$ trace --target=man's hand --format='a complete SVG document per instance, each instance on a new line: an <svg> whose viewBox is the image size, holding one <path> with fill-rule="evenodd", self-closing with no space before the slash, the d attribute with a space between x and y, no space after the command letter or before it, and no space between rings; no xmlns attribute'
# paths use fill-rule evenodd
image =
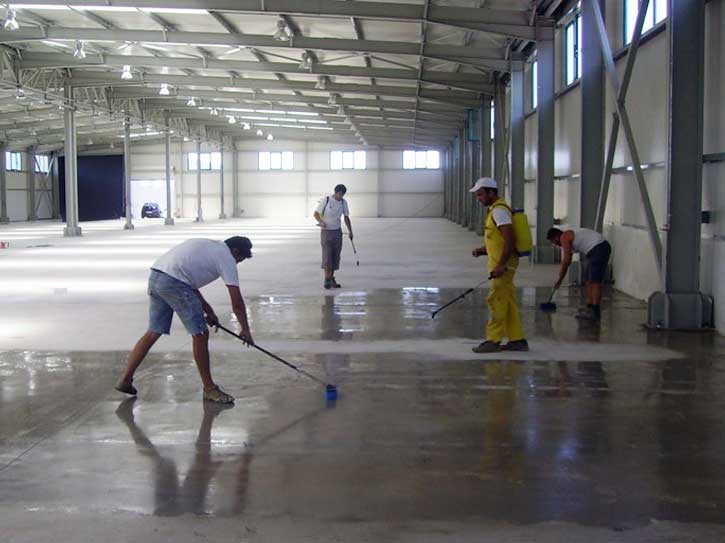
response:
<svg viewBox="0 0 725 543"><path fill-rule="evenodd" d="M213 326L217 326L220 324L217 315L212 311L207 311L206 316L206 321L208 325Z"/></svg>
<svg viewBox="0 0 725 543"><path fill-rule="evenodd" d="M561 287L563 280L561 277L560 279L558 279L554 285L554 290L558 290Z"/></svg>
<svg viewBox="0 0 725 543"><path fill-rule="evenodd" d="M244 328L240 333L239 335L242 340L249 346L254 345L254 341L250 330L248 329L244 330Z"/></svg>
<svg viewBox="0 0 725 543"><path fill-rule="evenodd" d="M506 270L505 266L499 265L494 268L490 273L490 277L494 278L498 278L504 275L504 274Z"/></svg>
<svg viewBox="0 0 725 543"><path fill-rule="evenodd" d="M353 233L351 231L348 233L350 240L353 240Z"/></svg>
<svg viewBox="0 0 725 543"><path fill-rule="evenodd" d="M327 226L326 222L324 220L320 220L319 222L318 220L318 226L322 228L326 228Z"/></svg>
<svg viewBox="0 0 725 543"><path fill-rule="evenodd" d="M480 247L475 249L472 252L472 256L476 258L486 255L486 251L485 248Z"/></svg>

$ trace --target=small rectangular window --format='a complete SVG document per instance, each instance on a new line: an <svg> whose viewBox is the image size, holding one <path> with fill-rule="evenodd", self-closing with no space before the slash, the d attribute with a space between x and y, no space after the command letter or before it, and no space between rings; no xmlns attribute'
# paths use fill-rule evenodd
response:
<svg viewBox="0 0 725 543"><path fill-rule="evenodd" d="M292 170L293 168L293 152L286 151L288 152L282 152L282 169L285 170Z"/></svg>
<svg viewBox="0 0 725 543"><path fill-rule="evenodd" d="M271 153L270 154L270 168L273 170L280 170L282 161L281 160L281 153L277 152L273 152Z"/></svg>
<svg viewBox="0 0 725 543"><path fill-rule="evenodd" d="M22 171L22 156L20 152L11 152L7 151L6 154L6 171Z"/></svg>
<svg viewBox="0 0 725 543"><path fill-rule="evenodd" d="M189 152L187 156L187 160L188 170L191 171L196 171L198 167L198 157L197 153L193 152Z"/></svg>
<svg viewBox="0 0 725 543"><path fill-rule="evenodd" d="M214 170L220 170L221 168L221 152L212 152L211 155L211 169Z"/></svg>
<svg viewBox="0 0 725 543"><path fill-rule="evenodd" d="M35 166L34 171L37 173L42 173L47 174L49 171L49 157L46 155L35 155Z"/></svg>
<svg viewBox="0 0 725 543"><path fill-rule="evenodd" d="M201 153L199 157L199 167L202 171L206 171L211 170L211 160L210 153Z"/></svg>
<svg viewBox="0 0 725 543"><path fill-rule="evenodd" d="M260 152L258 156L258 160L259 170L270 170L270 166L271 162L270 157L270 152Z"/></svg>
<svg viewBox="0 0 725 543"><path fill-rule="evenodd" d="M403 169L440 169L440 156L439 151L434 150L422 151L417 151L407 150L403 152Z"/></svg>
<svg viewBox="0 0 725 543"><path fill-rule="evenodd" d="M642 34L646 33L659 23L666 19L668 15L667 10L668 0L650 0L646 14L642 30ZM630 44L639 10L639 0L624 0L624 41L625 45Z"/></svg>
<svg viewBox="0 0 725 543"><path fill-rule="evenodd" d="M366 151L332 151L330 154L330 169L334 170L349 169L366 169Z"/></svg>

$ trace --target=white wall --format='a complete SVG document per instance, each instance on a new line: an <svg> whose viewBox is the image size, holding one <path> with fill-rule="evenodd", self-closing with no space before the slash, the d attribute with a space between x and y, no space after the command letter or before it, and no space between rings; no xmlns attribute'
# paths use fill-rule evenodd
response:
<svg viewBox="0 0 725 543"><path fill-rule="evenodd" d="M347 199L354 217L440 217L443 212L443 170L402 170L402 150L380 150L363 147L342 146L327 143L282 141L249 141L238 143L239 208L243 210L243 217L296 217L310 216L320 198L331 193L335 184L344 183L348 189ZM196 217L196 172L186 171L186 153L196 151L196 143L189 142L182 144L177 142L172 145L172 177L175 182L175 216ZM132 181L165 179L164 144L135 144L132 148L131 173ZM202 172L202 209L205 218L217 218L220 212L220 194L219 172ZM366 150L366 170L330 170L330 154L331 150ZM294 152L293 171L259 171L257 154L261 151L290 151ZM230 217L233 212L232 171L233 163L232 152L224 152L225 214ZM218 150L202 146L202 152Z"/></svg>
<svg viewBox="0 0 725 543"><path fill-rule="evenodd" d="M641 45L627 98L627 107L642 163L649 165L644 173L657 223L660 228L665 224L667 189L667 173L664 166L668 142L668 81L669 37L666 29ZM659 279L648 237L641 199L632 173L625 170L631 163L625 140L620 130L614 167L621 169L612 176L605 220L605 232L614 247L613 260L614 276L617 288L640 299L646 299L658 286ZM556 100L555 195L555 217L570 225L579 225L579 190L581 123L581 94L579 86L575 86ZM716 325L721 332L725 332L725 287L722 280L725 270L725 188L725 163L704 165L703 209L712 210L714 223L703 227L701 291L716 298ZM722 37L725 27L725 12L721 2L708 2L706 9L706 46L705 153L725 152L725 109L722 105L725 94L725 49ZM533 211L536 206L535 184L536 176L536 115L526 119L526 207ZM622 47L622 1L606 2L609 37L615 50ZM608 138L614 103L611 88L606 81L605 129ZM556 36L559 66L563 65L563 30L559 30ZM558 90L563 90L563 78L560 67L557 71ZM627 57L616 62L621 77Z"/></svg>

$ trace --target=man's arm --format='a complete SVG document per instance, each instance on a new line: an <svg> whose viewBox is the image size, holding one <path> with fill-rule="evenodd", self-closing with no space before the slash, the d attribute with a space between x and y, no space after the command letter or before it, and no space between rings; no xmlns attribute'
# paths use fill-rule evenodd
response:
<svg viewBox="0 0 725 543"><path fill-rule="evenodd" d="M232 309L241 327L240 335L245 342L249 344L254 344L254 343L249 326L246 309L240 290L238 286L227 285L232 305Z"/></svg>
<svg viewBox="0 0 725 543"><path fill-rule="evenodd" d="M478 258L478 257L487 255L487 252L485 246L486 245L476 248L472 251L472 256Z"/></svg>
<svg viewBox="0 0 725 543"><path fill-rule="evenodd" d="M201 301L202 305L206 318L208 324L213 325L218 324L218 319L213 309L204 298L199 290L194 290L195 293Z"/></svg>
<svg viewBox="0 0 725 543"><path fill-rule="evenodd" d="M345 215L347 216L344 216L345 223L347 227L348 233L351 240L353 239L353 233L351 223L349 216Z"/></svg>
<svg viewBox="0 0 725 543"><path fill-rule="evenodd" d="M565 231L561 237L561 244L563 255L558 279L554 286L554 288L558 289L565 278L572 261L573 253L573 248L572 244L574 237L573 231Z"/></svg>
<svg viewBox="0 0 725 543"><path fill-rule="evenodd" d="M511 224L499 226L499 229L504 239L504 246L501 259L497 265L491 273L494 278L502 276L505 272L506 266L514 251L515 240L513 228Z"/></svg>
<svg viewBox="0 0 725 543"><path fill-rule="evenodd" d="M316 210L313 215L319 226L323 227L323 228L327 226L325 222L319 212Z"/></svg>

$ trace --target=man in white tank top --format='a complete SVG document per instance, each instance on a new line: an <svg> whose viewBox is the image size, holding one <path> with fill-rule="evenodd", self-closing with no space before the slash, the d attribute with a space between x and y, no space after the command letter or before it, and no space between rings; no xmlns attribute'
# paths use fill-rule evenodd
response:
<svg viewBox="0 0 725 543"><path fill-rule="evenodd" d="M579 253L584 269L585 287L587 298L587 308L578 314L577 318L583 320L599 321L601 317L602 284L605 276L609 259L611 255L611 245L599 232L584 228L563 231L552 227L547 234L547 239L553 244L561 248L563 253L560 274L554 288L559 288L565 278L574 253Z"/></svg>

